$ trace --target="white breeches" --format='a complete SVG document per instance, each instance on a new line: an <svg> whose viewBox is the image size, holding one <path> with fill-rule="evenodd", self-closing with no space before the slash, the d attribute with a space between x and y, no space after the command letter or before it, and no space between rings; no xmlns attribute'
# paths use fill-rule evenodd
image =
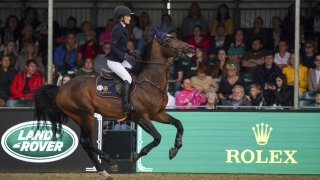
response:
<svg viewBox="0 0 320 180"><path fill-rule="evenodd" d="M109 60L107 60L107 64L110 69L116 74L124 81L126 80L127 81L131 84L132 82L132 78L131 76L125 68L127 68L131 69L133 67L125 60L121 63Z"/></svg>

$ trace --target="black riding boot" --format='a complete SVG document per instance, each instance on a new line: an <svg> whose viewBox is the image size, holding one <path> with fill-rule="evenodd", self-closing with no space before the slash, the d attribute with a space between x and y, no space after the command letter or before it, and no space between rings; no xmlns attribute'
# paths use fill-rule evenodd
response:
<svg viewBox="0 0 320 180"><path fill-rule="evenodd" d="M123 110L125 113L129 113L130 110L133 110L133 108L131 104L129 102L130 85L131 84L127 81L124 81L122 89L122 96L123 94L122 100L122 104Z"/></svg>

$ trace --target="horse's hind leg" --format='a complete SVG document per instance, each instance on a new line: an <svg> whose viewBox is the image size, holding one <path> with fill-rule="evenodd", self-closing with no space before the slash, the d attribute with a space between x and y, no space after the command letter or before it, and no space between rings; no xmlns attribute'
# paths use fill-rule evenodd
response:
<svg viewBox="0 0 320 180"><path fill-rule="evenodd" d="M172 147L169 151L169 158L170 160L174 158L178 152L179 150L182 146L182 138L184 130L184 129L181 122L177 119L164 112L161 112L153 117L152 119L158 122L169 124L169 123L173 125L177 128L177 130L174 147Z"/></svg>
<svg viewBox="0 0 320 180"><path fill-rule="evenodd" d="M159 132L156 129L151 122L149 118L140 118L137 123L140 127L154 138L154 140L150 143L143 147L139 153L139 154L134 153L133 160L136 161L141 157L147 155L154 147L158 146L161 141L161 136Z"/></svg>
<svg viewBox="0 0 320 180"><path fill-rule="evenodd" d="M101 158L101 156L96 150L92 144L92 140L91 138L93 127L94 122L94 118L93 115L85 114L84 116L82 113L82 119L80 127L81 127L81 131L80 142L83 148L86 152L99 173L100 174L108 179L112 179L111 175L107 173L105 169L102 164L98 161L97 157L95 157L94 153L100 155Z"/></svg>

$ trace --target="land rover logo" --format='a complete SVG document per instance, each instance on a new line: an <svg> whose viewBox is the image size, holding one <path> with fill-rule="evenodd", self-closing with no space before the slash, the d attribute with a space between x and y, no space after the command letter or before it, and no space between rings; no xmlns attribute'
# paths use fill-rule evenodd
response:
<svg viewBox="0 0 320 180"><path fill-rule="evenodd" d="M56 140L51 139L53 136L51 122L39 122L39 126L37 129L38 121L29 121L14 126L7 130L3 135L1 139L1 144L5 152L11 156L17 159L28 162L39 163L51 162L59 160L64 158L68 156L73 153L76 149L78 145L78 138L74 131L68 127L63 125L63 130L62 128L61 134L56 134Z"/></svg>

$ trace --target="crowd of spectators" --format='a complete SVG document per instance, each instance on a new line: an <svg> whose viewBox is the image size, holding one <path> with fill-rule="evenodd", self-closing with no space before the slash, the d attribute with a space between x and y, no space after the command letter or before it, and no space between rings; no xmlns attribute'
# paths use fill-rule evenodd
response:
<svg viewBox="0 0 320 180"><path fill-rule="evenodd" d="M196 108L200 106L207 109L214 109L218 106L237 108L241 106L293 106L294 64L295 54L293 50L294 34L294 5L290 5L287 16L283 19L277 16L265 20L261 17L254 17L252 28L242 29L235 29L234 21L230 16L228 7L225 3L219 6L213 22L209 22L202 14L199 4L195 2L190 5L187 16L183 20L182 26L176 26L169 14L164 14L161 18L161 24L158 28L195 47L195 55L191 58L180 58L168 66L168 93L171 106L182 109ZM0 106L29 106L33 91L38 87L47 83L47 42L48 28L47 18L48 14L46 10L39 16L37 9L30 7L25 10L24 16L20 18L14 15L8 16L4 26L0 28ZM62 27L54 20L54 48L52 74L53 78L53 84L60 86L76 76L98 76L102 68L106 66L105 56L109 53L112 29L116 22L110 17L106 17L106 25L102 28L94 28L89 21L81 22L80 27L75 17L70 16L66 20L67 27ZM308 17L301 16L299 79L299 98L303 99L306 93L314 93L314 104L319 107L320 75L320 3L316 3L313 9L312 16ZM154 25L146 11L141 13L133 15L128 29L130 38L127 48L141 56L142 60L146 60L153 35ZM272 28L264 28L264 21L272 21Z"/></svg>

